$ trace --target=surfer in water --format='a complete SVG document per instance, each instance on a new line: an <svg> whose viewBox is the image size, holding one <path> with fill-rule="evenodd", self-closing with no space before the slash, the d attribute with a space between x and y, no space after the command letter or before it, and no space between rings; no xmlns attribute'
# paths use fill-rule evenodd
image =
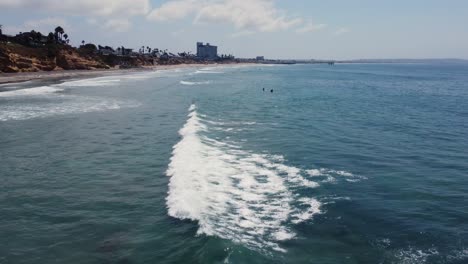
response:
<svg viewBox="0 0 468 264"><path fill-rule="evenodd" d="M269 91L272 93L275 91L272 89Z"/></svg>

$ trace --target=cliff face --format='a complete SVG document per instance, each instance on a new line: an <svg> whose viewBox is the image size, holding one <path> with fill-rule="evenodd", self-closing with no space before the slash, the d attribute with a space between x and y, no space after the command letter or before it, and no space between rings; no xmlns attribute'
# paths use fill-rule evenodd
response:
<svg viewBox="0 0 468 264"><path fill-rule="evenodd" d="M41 49L34 49L17 45L12 45L0 44L0 72L23 72L44 71L48 71L56 69L56 63L54 58L48 58L47 55L48 54Z"/></svg>
<svg viewBox="0 0 468 264"><path fill-rule="evenodd" d="M66 48L68 49L63 49L59 50L56 59L56 66L61 69L68 70L74 70L76 69L81 70L104 69L109 69L110 66L103 62L100 57L96 56L94 57L88 56L84 56L78 53L75 49L71 48Z"/></svg>
<svg viewBox="0 0 468 264"><path fill-rule="evenodd" d="M147 65L152 65L152 61L142 58L122 58L115 56L102 56L94 54L88 54L72 47L63 45L59 46L49 46L33 48L13 43L0 43L0 72L12 73L13 72L32 72L41 71L64 70L80 70L107 69L118 66L129 67L137 67Z"/></svg>

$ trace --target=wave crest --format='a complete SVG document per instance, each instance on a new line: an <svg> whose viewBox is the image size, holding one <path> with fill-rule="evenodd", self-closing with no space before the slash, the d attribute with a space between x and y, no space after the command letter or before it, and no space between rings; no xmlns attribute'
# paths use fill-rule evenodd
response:
<svg viewBox="0 0 468 264"><path fill-rule="evenodd" d="M33 96L42 95L59 92L63 91L63 89L47 86L40 86L42 87L38 87L23 89L13 90L2 92L0 92L0 97L8 97L27 96Z"/></svg>
<svg viewBox="0 0 468 264"><path fill-rule="evenodd" d="M188 81L180 81L180 84L189 86L200 85L204 85L212 83L209 81L207 81L194 82Z"/></svg>

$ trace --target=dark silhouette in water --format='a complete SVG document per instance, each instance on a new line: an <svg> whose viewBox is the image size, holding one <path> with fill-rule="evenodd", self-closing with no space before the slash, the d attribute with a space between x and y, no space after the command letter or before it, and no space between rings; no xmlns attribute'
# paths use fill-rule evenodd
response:
<svg viewBox="0 0 468 264"><path fill-rule="evenodd" d="M272 89L269 91L272 93L275 91Z"/></svg>
<svg viewBox="0 0 468 264"><path fill-rule="evenodd" d="M131 264L134 262L127 257L125 253L128 249L128 243L125 233L118 233L114 234L105 240L99 243L97 250L98 256L102 264L109 264L113 263L118 264Z"/></svg>
<svg viewBox="0 0 468 264"><path fill-rule="evenodd" d="M263 92L265 92L265 88L262 88Z"/></svg>

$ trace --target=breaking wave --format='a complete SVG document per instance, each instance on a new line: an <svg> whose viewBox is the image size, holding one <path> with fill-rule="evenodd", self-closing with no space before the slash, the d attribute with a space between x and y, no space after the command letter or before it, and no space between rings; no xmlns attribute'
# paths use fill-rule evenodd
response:
<svg viewBox="0 0 468 264"><path fill-rule="evenodd" d="M63 89L47 86L40 86L42 87L37 87L24 89L12 90L8 91L0 92L0 97L12 97L25 96L29 96L42 95L52 93L63 91Z"/></svg>
<svg viewBox="0 0 468 264"><path fill-rule="evenodd" d="M51 102L43 104L26 103L10 105L0 106L0 121L21 120L25 120L37 118L41 118L53 116L73 114L78 114L94 112L99 112L112 110L116 110L124 108L132 108L140 106L138 102L127 100L129 101L107 99L96 97L68 96L63 101L57 102Z"/></svg>
<svg viewBox="0 0 468 264"><path fill-rule="evenodd" d="M110 86L118 84L121 80L120 81L120 77L116 76L114 77L102 77L87 79L82 79L73 81L69 81L62 83L56 86L65 87L91 87Z"/></svg>
<svg viewBox="0 0 468 264"><path fill-rule="evenodd" d="M283 157L276 155L257 154L244 150L237 146L213 139L208 136L212 124L197 112L196 106L192 105L189 110L188 120L184 126L179 132L182 137L181 141L174 146L173 153L167 172L170 177L169 190L167 198L168 214L173 217L198 221L199 226L198 233L230 240L256 250L267 250L284 251L279 242L292 239L296 236L292 228L295 225L312 219L314 215L321 213L321 203L313 197L300 197L295 193L302 189L312 189L319 186L318 182L311 181L305 171L295 167L286 165Z"/></svg>
<svg viewBox="0 0 468 264"><path fill-rule="evenodd" d="M198 70L194 73L197 74L221 74L225 72L211 70L201 69L202 70Z"/></svg>
<svg viewBox="0 0 468 264"><path fill-rule="evenodd" d="M65 90L59 87L43 86L38 87L0 92L0 98L13 99L7 104L0 104L0 121L21 120L25 120L37 118L41 118L60 115L96 112L111 110L117 110L123 108L129 108L138 107L140 103L130 100L121 100L99 97L79 96L66 93L59 93ZM81 85L88 81L77 81ZM65 85L57 85L60 86L67 86ZM28 100L22 100L26 98ZM34 100L29 100L34 98Z"/></svg>
<svg viewBox="0 0 468 264"><path fill-rule="evenodd" d="M180 81L180 84L185 85L191 86L198 85L202 85L209 84L212 82L208 81L195 82L185 81Z"/></svg>

